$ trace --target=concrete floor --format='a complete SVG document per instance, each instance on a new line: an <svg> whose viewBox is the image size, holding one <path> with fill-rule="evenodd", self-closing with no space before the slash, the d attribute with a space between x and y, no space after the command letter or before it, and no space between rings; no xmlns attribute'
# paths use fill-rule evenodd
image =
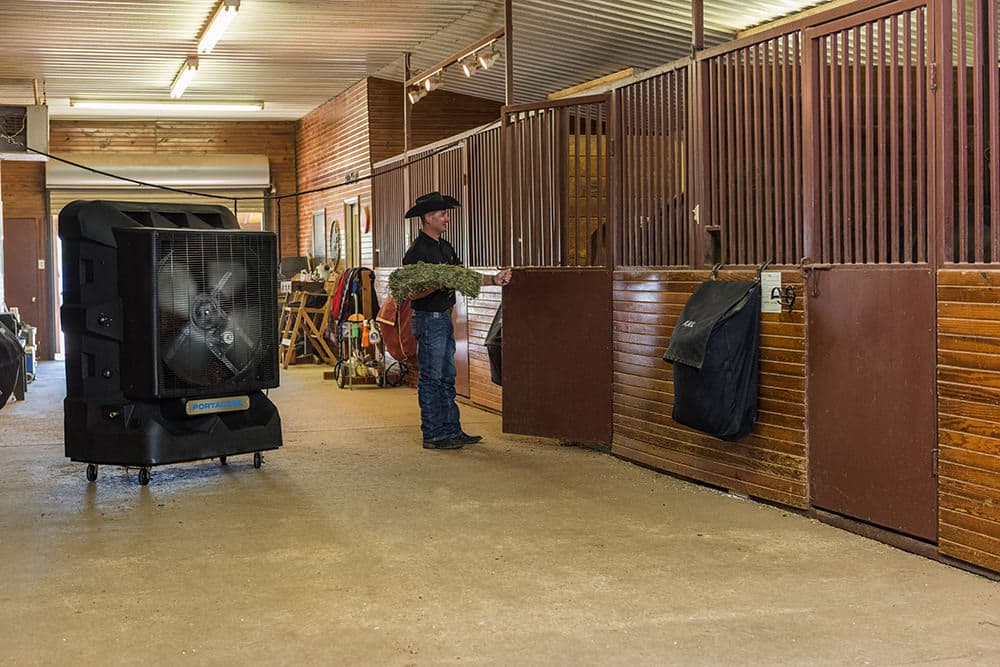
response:
<svg viewBox="0 0 1000 667"><path fill-rule="evenodd" d="M154 469L150 486L139 487L135 473L105 466L96 484L85 482L83 465L66 461L61 444L62 365L43 363L25 402L6 406L0 418L0 664L186 664L815 665L1000 665L1000 584L876 543L782 510L739 499L634 466L613 457L538 439L502 435L498 416L463 407L466 430L486 435L483 444L456 453L420 449L415 394L409 388L340 390L322 380L318 366L286 371L281 389L272 392L284 420L285 445L255 471L246 455L223 467L209 461Z"/></svg>

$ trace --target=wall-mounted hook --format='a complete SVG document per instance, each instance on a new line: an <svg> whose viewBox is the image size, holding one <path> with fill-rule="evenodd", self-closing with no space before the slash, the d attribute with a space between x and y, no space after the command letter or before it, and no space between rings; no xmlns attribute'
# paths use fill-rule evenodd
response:
<svg viewBox="0 0 1000 667"><path fill-rule="evenodd" d="M711 280L717 280L718 273L724 264L720 263L716 263L713 267L711 271Z"/></svg>
<svg viewBox="0 0 1000 667"><path fill-rule="evenodd" d="M765 269L773 263L770 261L766 261L759 265L756 272L756 278L758 282L761 280L761 274Z"/></svg>
<svg viewBox="0 0 1000 667"><path fill-rule="evenodd" d="M771 300L780 302L789 312L791 312L797 297L796 289L794 285L788 285L783 288L776 286L772 289L770 296Z"/></svg>

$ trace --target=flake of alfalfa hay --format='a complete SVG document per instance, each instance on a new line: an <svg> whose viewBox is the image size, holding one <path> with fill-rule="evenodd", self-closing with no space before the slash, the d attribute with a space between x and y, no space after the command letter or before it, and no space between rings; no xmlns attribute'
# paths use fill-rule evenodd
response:
<svg viewBox="0 0 1000 667"><path fill-rule="evenodd" d="M478 297L482 281L481 274L463 266L418 262L395 270L389 277L388 283L391 296L398 301L409 299L415 294L432 289L448 288L455 289L470 298Z"/></svg>

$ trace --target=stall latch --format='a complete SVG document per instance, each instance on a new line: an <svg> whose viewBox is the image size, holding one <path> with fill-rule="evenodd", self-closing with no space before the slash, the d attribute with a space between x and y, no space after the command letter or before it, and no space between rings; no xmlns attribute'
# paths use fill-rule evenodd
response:
<svg viewBox="0 0 1000 667"><path fill-rule="evenodd" d="M803 257L800 263L800 267L801 271L809 290L809 297L815 297L819 296L819 289L817 271L823 271L830 270L835 265L826 263L813 263L809 257Z"/></svg>

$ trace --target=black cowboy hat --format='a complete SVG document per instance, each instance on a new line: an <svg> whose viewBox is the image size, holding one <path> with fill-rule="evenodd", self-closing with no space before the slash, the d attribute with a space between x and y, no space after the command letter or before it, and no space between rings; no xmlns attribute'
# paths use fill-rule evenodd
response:
<svg viewBox="0 0 1000 667"><path fill-rule="evenodd" d="M435 191L416 197L415 205L406 212L405 218L417 217L431 212L461 207L459 201L451 196L441 194L440 192Z"/></svg>

